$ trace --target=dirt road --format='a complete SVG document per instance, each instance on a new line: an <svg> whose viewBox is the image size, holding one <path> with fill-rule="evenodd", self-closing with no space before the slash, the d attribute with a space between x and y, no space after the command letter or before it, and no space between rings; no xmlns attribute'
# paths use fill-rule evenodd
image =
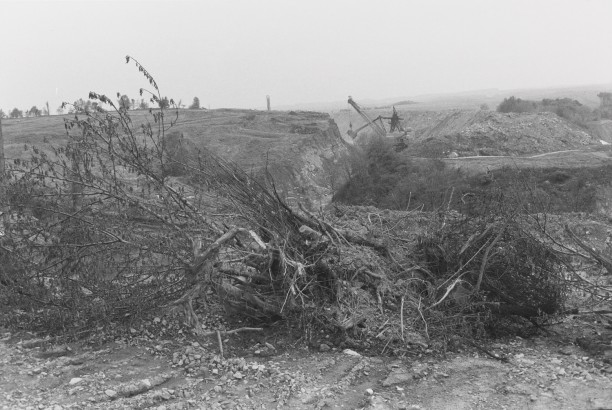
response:
<svg viewBox="0 0 612 410"><path fill-rule="evenodd" d="M584 323L570 318L558 328L557 337L526 339L515 337L487 345L490 353L507 359L507 363L493 359L475 349L469 348L444 356L417 349L412 356L400 357L369 357L326 345L313 351L303 346L284 344L275 338L276 344L239 335L225 341L226 349L233 357L220 359L215 341L198 343L185 336L162 339L138 331L138 336L122 338L93 347L86 344L66 346L24 348L31 342L21 342L23 335L12 335L4 330L0 348L0 409L187 409L191 408L234 409L257 409L280 408L303 409L341 408L354 409L612 409L612 381L611 349L593 357L567 338L577 327L584 328Z"/></svg>

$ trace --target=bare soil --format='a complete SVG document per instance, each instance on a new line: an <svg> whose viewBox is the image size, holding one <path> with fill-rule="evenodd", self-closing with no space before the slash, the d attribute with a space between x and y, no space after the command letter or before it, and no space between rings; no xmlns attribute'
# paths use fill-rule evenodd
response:
<svg viewBox="0 0 612 410"><path fill-rule="evenodd" d="M405 139L407 146L405 154L416 157L443 157L445 152L456 151L460 156L483 155L504 155L523 156L556 151L578 149L582 150L592 146L601 146L601 140L607 138L594 132L600 122L594 122L589 129L582 128L553 113L547 112L518 114L514 113L503 114L494 111L456 110L420 111L409 106L408 110L399 107L398 112L405 127L413 130ZM343 110L330 113L344 137L351 124L357 129L365 122L354 112ZM372 119L380 115L389 116L390 109L371 109L365 111ZM366 138L357 137L357 143L366 142L370 130L366 129L359 134Z"/></svg>
<svg viewBox="0 0 612 410"><path fill-rule="evenodd" d="M608 409L612 407L612 322L609 315L570 315L532 338L508 337L485 343L481 346L457 345L454 352L437 352L418 347L401 357L370 355L344 350L330 342L306 345L301 338L296 340L289 336L279 337L279 329L268 329L263 333L242 333L228 336L224 342L225 359L220 357L216 337L197 340L186 332L163 332L175 328L165 319L156 319L131 328L123 335L94 334L84 341L67 345L42 344L27 333L13 333L3 330L0 345L0 407L6 409L142 409L146 408L167 409L207 408L232 409L264 409L271 408L316 409L330 408L367 409Z"/></svg>

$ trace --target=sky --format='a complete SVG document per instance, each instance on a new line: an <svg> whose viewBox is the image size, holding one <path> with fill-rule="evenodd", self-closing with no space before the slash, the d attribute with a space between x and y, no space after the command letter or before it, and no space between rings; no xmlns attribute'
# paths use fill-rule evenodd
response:
<svg viewBox="0 0 612 410"><path fill-rule="evenodd" d="M163 95L189 105L196 95L204 107L265 108L267 94L271 96L272 107L316 102L343 101L350 94L358 100L491 89L537 88L612 83L612 0L345 0L99 1L18 1L0 0L0 108L7 112L14 107L26 110L36 104L40 109L48 100L53 114L62 101L73 102L93 91L115 97L117 92L139 99L138 90L149 85L133 64L125 64L126 54L136 58L155 78Z"/></svg>

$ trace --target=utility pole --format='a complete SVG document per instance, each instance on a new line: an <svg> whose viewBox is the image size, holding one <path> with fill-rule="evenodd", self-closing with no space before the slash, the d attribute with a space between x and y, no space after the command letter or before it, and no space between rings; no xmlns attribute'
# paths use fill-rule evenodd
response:
<svg viewBox="0 0 612 410"><path fill-rule="evenodd" d="M270 96L268 95L266 96L267 104L267 111L271 111L271 109Z"/></svg>

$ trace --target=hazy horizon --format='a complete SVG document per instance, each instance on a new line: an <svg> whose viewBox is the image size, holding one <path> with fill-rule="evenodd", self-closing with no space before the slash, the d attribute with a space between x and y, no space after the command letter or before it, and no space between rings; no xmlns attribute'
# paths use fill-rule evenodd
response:
<svg viewBox="0 0 612 410"><path fill-rule="evenodd" d="M49 102L52 114L62 102L86 98L90 90L115 98L117 92L139 99L138 90L149 85L134 66L125 64L126 54L138 59L155 77L163 94L189 106L196 95L204 107L264 108L266 94L271 96L273 107L345 100L348 95L365 100L478 91L580 86L612 83L612 50L607 43L612 36L612 1L593 0L579 1L548 0L499 2L477 0L451 1L306 1L200 1L138 1L128 2L110 1L46 2L0 0L2 51L0 66L0 108L7 113L14 107L24 110Z"/></svg>

